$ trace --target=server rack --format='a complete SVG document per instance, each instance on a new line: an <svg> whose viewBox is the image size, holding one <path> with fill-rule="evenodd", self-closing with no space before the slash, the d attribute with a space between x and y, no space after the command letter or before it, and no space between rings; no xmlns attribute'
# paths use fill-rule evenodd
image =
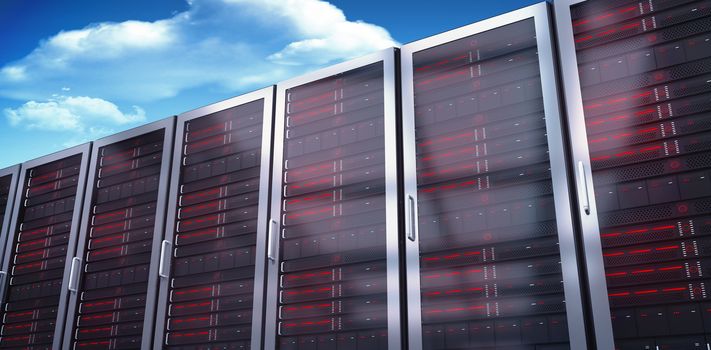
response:
<svg viewBox="0 0 711 350"><path fill-rule="evenodd" d="M21 165L17 165L9 167L0 170L0 262L3 261L5 242L6 242L9 228L17 184ZM7 277L7 271L3 270L0 273L0 283L4 283L3 279Z"/></svg>
<svg viewBox="0 0 711 350"><path fill-rule="evenodd" d="M498 349L586 349L586 339L568 182L548 4L541 3L406 45L402 48L404 168L408 321L410 350L475 348Z"/></svg>
<svg viewBox="0 0 711 350"><path fill-rule="evenodd" d="M18 188L15 196L13 212L3 259L3 269L7 274L0 291L3 302L0 341L0 347L9 348L56 349L60 347L66 313L69 260L74 254L84 196L84 189L91 147L89 143L23 163L22 172L17 174Z"/></svg>
<svg viewBox="0 0 711 350"><path fill-rule="evenodd" d="M123 349L150 348L152 344L158 279L159 255L162 239L171 161L175 118L173 117L94 141L83 211L86 216L82 219L76 255L73 255L67 288L70 292L67 321L63 342L63 349Z"/></svg>
<svg viewBox="0 0 711 350"><path fill-rule="evenodd" d="M708 113L711 108L711 2L678 0L614 1L600 0L580 1L556 1L556 18L570 132L573 141L572 154L576 167L580 212L597 345L603 349L707 349L711 347L711 306L707 290L711 251L709 216L711 200L709 129Z"/></svg>
<svg viewBox="0 0 711 350"><path fill-rule="evenodd" d="M265 349L401 349L399 292L397 180L396 48L380 52L321 70L277 85L272 206L269 236L265 344Z"/></svg>
<svg viewBox="0 0 711 350"><path fill-rule="evenodd" d="M154 349L261 349L263 304L267 232L274 86L185 113L178 117L165 238L161 255L161 278Z"/></svg>

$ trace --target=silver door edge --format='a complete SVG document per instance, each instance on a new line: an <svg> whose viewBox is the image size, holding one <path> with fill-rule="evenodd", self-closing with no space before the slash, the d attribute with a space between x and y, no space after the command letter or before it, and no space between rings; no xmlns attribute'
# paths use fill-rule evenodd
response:
<svg viewBox="0 0 711 350"><path fill-rule="evenodd" d="M5 251L5 247L9 233L11 220L12 220L14 204L18 181L21 169L21 164L17 164L0 170L0 177L11 176L11 179L7 202L5 206L5 215L3 220L0 224L0 270L5 271L2 265ZM4 309L4 299L0 298L0 310Z"/></svg>
<svg viewBox="0 0 711 350"><path fill-rule="evenodd" d="M398 215L397 173L396 102L396 84L395 59L398 48L390 48L313 72L296 78L281 82L277 84L274 130L271 211L272 219L276 221L280 239L281 235L281 196L283 163L285 94L288 89L375 63L383 62L384 76L384 113L386 197L386 247L388 322L388 348L392 350L401 350L400 301L398 247L399 232ZM278 258L268 263L268 279L267 283L264 349L276 349L277 325L277 306L280 262ZM279 257L280 246L277 242L274 246L274 255Z"/></svg>
<svg viewBox="0 0 711 350"><path fill-rule="evenodd" d="M86 179L82 212L88 214L81 219L76 248L73 256L81 259L81 272L84 273L86 247L89 224L87 218L91 212L92 201L94 194L94 184L96 180L96 173L98 158L98 150L102 147L165 128L159 185L156 209L156 215L149 276L146 305L146 312L143 329L142 348L149 349L150 345L155 311L155 297L157 293L157 261L163 234L163 227L165 215L166 195L169 176L175 117L173 116L94 141L91 150L91 158L89 162L88 175ZM81 289L75 293L68 293L68 301L66 309L65 326L61 349L71 349L73 327L76 322L78 297L81 293ZM65 268L65 278L68 278L69 272ZM81 281L81 273L77 278ZM63 290L68 289L63 286Z"/></svg>
<svg viewBox="0 0 711 350"><path fill-rule="evenodd" d="M584 165L585 176L589 193L590 214L585 214L582 209L577 210L582 230L582 238L584 259L588 282L588 293L590 300L593 326L596 344L599 349L614 349L614 345L609 304L600 237L600 232L594 193L588 143L580 140L587 140L585 121L574 40L570 7L585 0L557 0L554 5L562 86L566 116L568 120L568 129L570 140L570 147L573 164L580 162ZM581 193L576 183L577 193ZM575 203L579 208L581 203Z"/></svg>
<svg viewBox="0 0 711 350"><path fill-rule="evenodd" d="M548 3L542 2L411 43L402 47L402 83L404 162L405 204L408 196L414 197L417 204L416 150L414 132L415 128L413 71L413 55L420 51L527 19L534 18L537 42L550 160L555 203L556 221L558 229L568 328L570 343L575 345L575 349L586 349L587 345L580 281L578 274L575 241L565 157L555 64L555 57L551 34L551 24ZM412 350L422 350L422 333L420 295L419 254L419 234L414 241L406 240L406 261L407 265L409 345ZM418 220L414 220L414 231L418 229ZM413 214L417 219L417 205Z"/></svg>
<svg viewBox="0 0 711 350"><path fill-rule="evenodd" d="M260 174L260 185L258 217L255 280L252 325L252 349L257 350L261 339L261 326L255 327L255 325L261 325L261 321L264 277L264 266L265 252L267 210L268 190L263 192L262 188L267 188L270 175L269 169L271 138L271 127L274 86L265 88L180 114L177 118L172 161L164 240L174 243L177 210L182 162L182 150L184 138L185 123L192 120L231 108L259 100L264 100L262 143L262 154ZM167 317L170 282L170 278L160 278L154 338L152 349L162 349L165 344L165 337L166 331L165 324ZM173 273L169 265L169 275ZM170 264L174 263L171 255Z"/></svg>
<svg viewBox="0 0 711 350"><path fill-rule="evenodd" d="M62 288L60 292L54 334L53 349L59 349L61 342L61 336L64 330L67 299L65 291L68 281L68 275L71 257L74 253L79 225L81 220L84 194L84 187L86 179L86 172L90 155L91 143L87 143L76 146L22 163L21 167L22 171L17 177L17 185L14 202L15 205L12 212L12 220L10 225L7 229L7 238L2 265L2 271L8 271L10 264L10 259L19 222L19 213L23 197L23 184L28 181L28 171L36 167L79 154L83 154L80 165L79 180L77 184L77 192L75 196L75 203L73 209L72 222L69 233L70 233L65 261L64 273L62 279ZM0 290L0 300L3 300L3 309L6 290L9 283L9 273Z"/></svg>

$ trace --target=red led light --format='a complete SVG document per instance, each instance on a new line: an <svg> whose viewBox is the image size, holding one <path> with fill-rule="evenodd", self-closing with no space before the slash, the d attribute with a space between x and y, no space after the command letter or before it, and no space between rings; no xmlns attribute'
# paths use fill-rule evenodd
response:
<svg viewBox="0 0 711 350"><path fill-rule="evenodd" d="M211 287L204 287L206 288L201 288L193 289L182 291L175 291L174 294L177 295L183 295L194 294L202 292L209 292L213 290L213 288Z"/></svg>
<svg viewBox="0 0 711 350"><path fill-rule="evenodd" d="M332 183L336 180L333 178L322 178L324 179L316 180L312 181L298 185L287 185L293 189L297 189L314 187L319 185Z"/></svg>
<svg viewBox="0 0 711 350"><path fill-rule="evenodd" d="M103 214L97 215L94 217L98 220L106 220L120 217L124 217L128 216L128 210L126 209L122 209L120 210Z"/></svg>
<svg viewBox="0 0 711 350"><path fill-rule="evenodd" d="M32 177L32 181L35 182L39 182L53 178L59 178L61 175L61 171L56 171L58 172L51 172L40 176Z"/></svg>
<svg viewBox="0 0 711 350"><path fill-rule="evenodd" d="M324 207L317 209L308 210L297 213L287 214L287 218L291 219L295 219L305 217L331 212L335 209L331 206L327 207Z"/></svg>
<svg viewBox="0 0 711 350"><path fill-rule="evenodd" d="M327 101L331 99L335 99L336 96L335 91L329 91L327 92L319 95L306 98L302 100L298 100L290 103L294 105L295 106L302 106L306 104L310 104L320 102Z"/></svg>
<svg viewBox="0 0 711 350"><path fill-rule="evenodd" d="M196 308L194 307L208 306L212 304L211 302L202 302L200 303L194 303L178 305L174 305L173 308L177 309Z"/></svg>
<svg viewBox="0 0 711 350"><path fill-rule="evenodd" d="M103 345L107 345L111 343L108 341L92 341L90 342L80 342L76 343L81 347L88 346Z"/></svg>
<svg viewBox="0 0 711 350"><path fill-rule="evenodd" d="M84 320L91 320L100 319L109 318L113 317L114 313L108 313L106 314L101 314L93 315L81 316L81 319Z"/></svg>
<svg viewBox="0 0 711 350"><path fill-rule="evenodd" d="M322 287L324 288L310 289L306 289L295 291L297 290L288 290L284 292L288 295L298 295L311 294L321 292L328 292L332 291L332 287Z"/></svg>
<svg viewBox="0 0 711 350"><path fill-rule="evenodd" d="M334 274L330 271L321 271L323 272L315 273L295 274L291 274L286 277L289 280L307 279L319 276L330 275Z"/></svg>
<svg viewBox="0 0 711 350"><path fill-rule="evenodd" d="M465 68L467 69L461 69L457 71L451 73L445 74L428 79L417 82L416 86L420 87L431 84L432 83L450 79L462 76L469 75L470 73L469 68Z"/></svg>
<svg viewBox="0 0 711 350"><path fill-rule="evenodd" d="M187 195L183 195L182 198L186 200L192 200L203 197L210 196L220 193L220 189L219 188L215 188L210 190L205 191L201 191L191 194Z"/></svg>
<svg viewBox="0 0 711 350"><path fill-rule="evenodd" d="M111 155L103 156L103 160L108 161L112 161L116 159L124 159L134 157L135 151L134 147L130 149L125 151L122 151Z"/></svg>
<svg viewBox="0 0 711 350"><path fill-rule="evenodd" d="M219 201L214 201L210 202L198 205L181 208L181 212L184 213L189 213L198 210L203 210L217 207L219 203Z"/></svg>
<svg viewBox="0 0 711 350"><path fill-rule="evenodd" d="M210 333L207 331L201 331L201 332L181 333L170 333L170 336L175 337L192 337L204 335L208 335Z"/></svg>
<svg viewBox="0 0 711 350"><path fill-rule="evenodd" d="M126 161L128 162L124 162L109 166L101 168L102 172L105 172L110 173L117 170L126 170L131 169L133 165L133 161Z"/></svg>
<svg viewBox="0 0 711 350"><path fill-rule="evenodd" d="M617 292L608 294L609 297L620 297L634 295L644 295L657 294L674 292L685 291L689 288L685 287L670 287L672 288L653 289L649 289L630 291Z"/></svg>
<svg viewBox="0 0 711 350"><path fill-rule="evenodd" d="M321 107L316 109L301 113L293 115L289 117L291 121L296 122L300 122L304 120L311 119L315 117L335 113L335 105L326 105L328 106Z"/></svg>
<svg viewBox="0 0 711 350"><path fill-rule="evenodd" d="M117 300L113 299L112 300L100 302L84 303L82 303L82 306L88 307L92 307L108 305L115 305Z"/></svg>
<svg viewBox="0 0 711 350"><path fill-rule="evenodd" d="M424 312L430 314L435 313L452 313L465 311L480 310L484 309L487 307L484 305L472 305L474 306L462 307L458 307L443 309L429 309Z"/></svg>
<svg viewBox="0 0 711 350"><path fill-rule="evenodd" d="M79 330L79 333L93 333L109 331L113 328L109 327L104 327L102 328L91 328L83 329Z"/></svg>
<svg viewBox="0 0 711 350"><path fill-rule="evenodd" d="M631 235L643 233L651 233L657 231L663 231L671 229L676 229L676 227L672 225L668 225L664 226L654 227L650 229L640 229L630 230L622 232L616 232L604 233L600 236L605 238L612 237L616 237L620 236L624 234L627 235Z"/></svg>
<svg viewBox="0 0 711 350"><path fill-rule="evenodd" d="M287 204L296 204L296 203L312 201L320 199L330 198L334 197L332 192L326 192L328 193L324 193L316 195L309 196L301 198L293 199L287 201Z"/></svg>
<svg viewBox="0 0 711 350"><path fill-rule="evenodd" d="M421 142L416 145L422 147L428 146L450 143L450 142L462 139L470 139L474 137L474 132L465 132L463 133L450 136L445 136L433 138Z"/></svg>
<svg viewBox="0 0 711 350"><path fill-rule="evenodd" d="M92 228L94 232L98 233L112 230L113 229L126 226L125 225L125 221L121 221L121 222L98 226L96 226Z"/></svg>
<svg viewBox="0 0 711 350"><path fill-rule="evenodd" d="M588 110L595 109L602 107L606 105L611 106L630 100L635 99L640 99L646 97L652 96L654 94L654 90L650 90L645 92L639 93L628 97L616 98L608 100L602 103L596 103L584 105L584 109Z"/></svg>
<svg viewBox="0 0 711 350"><path fill-rule="evenodd" d="M424 261L435 261L448 260L457 259L465 257L476 256L481 255L481 251L468 251L470 252L459 253L455 253L442 256L426 257L423 258Z"/></svg>
<svg viewBox="0 0 711 350"><path fill-rule="evenodd" d="M228 123L219 123L221 124L216 124L203 129L196 130L194 131L190 131L189 134L192 138L216 131L226 131Z"/></svg>
<svg viewBox="0 0 711 350"><path fill-rule="evenodd" d="M293 170L287 170L287 174L297 177L305 176L305 175L314 173L321 174L327 174L333 171L324 171L324 169L333 169L335 165L331 162L315 166L301 168Z"/></svg>
<svg viewBox="0 0 711 350"><path fill-rule="evenodd" d="M446 184L438 186L425 188L420 190L421 192L426 193L430 193L442 190L450 190L463 187L475 187L479 184L479 180L468 180L470 181L465 181L457 183L451 184Z"/></svg>
<svg viewBox="0 0 711 350"><path fill-rule="evenodd" d="M445 65L452 63L456 63L456 62L464 60L468 60L469 56L468 54L464 54L464 55L457 56L452 58L444 59L429 65L416 68L416 71L421 72L429 70Z"/></svg>
<svg viewBox="0 0 711 350"><path fill-rule="evenodd" d="M190 233L183 234L179 234L177 239L183 239L199 237L204 236L217 236L219 233L220 229L218 228L209 228L211 229L207 229Z"/></svg>
<svg viewBox="0 0 711 350"><path fill-rule="evenodd" d="M333 305L330 303L322 303L320 304L309 304L305 305L295 306L284 307L283 310L288 311L295 311L308 310L326 308L331 308Z"/></svg>
<svg viewBox="0 0 711 350"><path fill-rule="evenodd" d="M171 318L170 322L173 323L183 323L199 321L203 321L210 320L210 318L208 317L189 317L191 318L179 319L175 318Z"/></svg>

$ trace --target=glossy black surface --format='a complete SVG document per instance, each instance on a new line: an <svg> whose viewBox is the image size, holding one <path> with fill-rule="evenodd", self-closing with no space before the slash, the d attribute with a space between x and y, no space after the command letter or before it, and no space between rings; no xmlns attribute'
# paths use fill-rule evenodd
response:
<svg viewBox="0 0 711 350"><path fill-rule="evenodd" d="M278 334L277 344L280 350L335 349L387 349L387 334L385 208L384 101L384 67L380 62L286 90L284 164L281 213Z"/></svg>
<svg viewBox="0 0 711 350"><path fill-rule="evenodd" d="M711 302L706 291L711 265L711 130L711 1L668 0L632 1L591 0L571 7L573 26L598 213L616 349L707 349L711 328Z"/></svg>
<svg viewBox="0 0 711 350"><path fill-rule="evenodd" d="M569 349L566 314L555 211L534 19L528 19L413 53L413 62L419 227L422 336L424 349Z"/></svg>
<svg viewBox="0 0 711 350"><path fill-rule="evenodd" d="M161 163L163 157L164 129L99 148L95 183L87 184L94 187L94 195L91 199L91 211L85 219L89 221L85 255L81 258L85 261L79 292L78 314L72 335L72 349L138 349L141 343L147 294L148 275L154 230Z"/></svg>
<svg viewBox="0 0 711 350"><path fill-rule="evenodd" d="M13 246L8 271L8 286L5 303L2 312L2 330L0 341L0 348L45 349L51 349L53 343L67 252L75 205L75 201L80 174L82 154L48 163L28 170L25 183L20 185L22 196L17 224L10 232L9 243Z"/></svg>
<svg viewBox="0 0 711 350"><path fill-rule="evenodd" d="M173 242L172 265L168 299L168 314L164 344L168 349L250 349L250 345L255 268L255 251L257 235L262 136L263 100L258 100L186 122L181 151L180 183L177 207L176 230Z"/></svg>

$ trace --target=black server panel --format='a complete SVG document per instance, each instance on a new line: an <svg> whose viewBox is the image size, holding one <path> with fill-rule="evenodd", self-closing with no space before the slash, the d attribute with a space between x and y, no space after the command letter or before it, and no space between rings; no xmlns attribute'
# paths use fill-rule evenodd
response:
<svg viewBox="0 0 711 350"><path fill-rule="evenodd" d="M12 167L0 170L0 261L2 260L4 249L4 244L7 238L7 231L9 228L13 206L17 181L19 166Z"/></svg>
<svg viewBox="0 0 711 350"><path fill-rule="evenodd" d="M258 222L267 218L258 216L260 205L265 207L269 188L260 188L263 128L265 100L261 99L194 119L185 122L179 150L180 154L179 181L175 215L171 220L175 220L171 259L172 272L167 285L166 314L161 347L169 349L250 349L252 330L253 313L261 310L253 310L255 287L255 268L257 256Z"/></svg>
<svg viewBox="0 0 711 350"><path fill-rule="evenodd" d="M424 349L570 349L566 309L546 125L535 23L533 17L441 45L415 52L413 56L418 228L419 235L422 339Z"/></svg>
<svg viewBox="0 0 711 350"><path fill-rule="evenodd" d="M159 129L136 137L99 147L93 159L95 167L93 182L88 185L92 194L85 219L88 223L83 233L83 255L79 256L83 262L75 305L74 315L70 343L70 349L136 349L141 347L145 320L150 319L146 313L147 306L151 301L149 297L149 274L155 227L163 220L164 213L157 212L161 198L159 194L159 183L167 180L160 177L165 152L170 153L170 149L164 149L166 129Z"/></svg>
<svg viewBox="0 0 711 350"><path fill-rule="evenodd" d="M24 178L19 188L20 193L14 224L10 231L5 265L7 269L4 303L1 312L2 329L0 335L0 348L11 349L50 349L59 343L55 336L56 327L63 328L63 322L57 320L60 313L65 267L69 249L73 252L74 236L72 232L77 226L75 208L80 208L83 188L78 188L84 181L86 154L80 153L68 157L23 170Z"/></svg>
<svg viewBox="0 0 711 350"><path fill-rule="evenodd" d="M278 304L278 331L277 348L283 350L330 349L387 349L386 238L384 110L384 64L380 62L286 90L284 156L280 205L281 215Z"/></svg>
<svg viewBox="0 0 711 350"><path fill-rule="evenodd" d="M708 294L711 270L711 112L711 1L669 0L625 1L590 0L571 7L572 22L595 193L615 345L617 349L706 349L711 337L711 299Z"/></svg>
<svg viewBox="0 0 711 350"><path fill-rule="evenodd" d="M13 181L13 176L14 175L11 174L0 177L0 224L1 225L5 222L5 218L9 217L12 208L6 208L11 196L13 195L11 186ZM5 228L4 226L0 226L0 230L0 232L4 232Z"/></svg>

